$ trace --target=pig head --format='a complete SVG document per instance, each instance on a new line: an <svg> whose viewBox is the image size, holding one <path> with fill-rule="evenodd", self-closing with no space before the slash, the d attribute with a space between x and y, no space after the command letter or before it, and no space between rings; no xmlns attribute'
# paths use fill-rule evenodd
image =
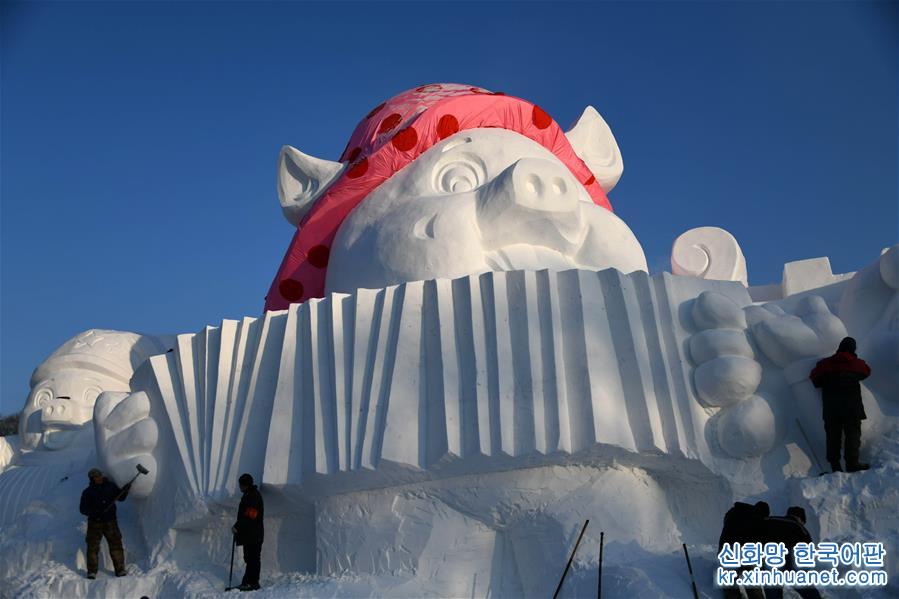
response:
<svg viewBox="0 0 899 599"><path fill-rule="evenodd" d="M546 147L517 132L501 128L473 128L447 136L375 188L342 220L328 254L325 292L350 292L358 288L377 288L409 281L456 277L490 271L585 268L592 269L616 268L624 273L647 269L644 251L628 226L610 210L597 204L568 166ZM279 192L282 208L288 221L303 227L303 217L325 190L352 166L314 158L286 145L279 159ZM606 193L615 186L623 170L621 155L609 127L595 109L588 107L565 137Z"/></svg>

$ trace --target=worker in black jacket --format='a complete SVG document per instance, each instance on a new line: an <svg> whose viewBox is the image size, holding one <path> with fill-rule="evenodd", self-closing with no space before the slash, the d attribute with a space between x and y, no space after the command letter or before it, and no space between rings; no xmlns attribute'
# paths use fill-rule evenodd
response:
<svg viewBox="0 0 899 599"><path fill-rule="evenodd" d="M130 483L120 489L113 481L107 479L99 469L93 468L89 472L90 485L83 491L80 501L80 512L88 518L86 538L87 548L87 579L95 579L98 571L98 559L102 538L106 538L109 551L114 567L116 576L126 576L122 536L117 524L115 502L125 500L130 489Z"/></svg>
<svg viewBox="0 0 899 599"><path fill-rule="evenodd" d="M843 471L840 461L844 435L846 440L843 454L847 472L863 471L869 469L869 464L860 461L859 457L861 441L861 422L866 416L862 399L860 382L871 374L870 366L856 355L856 341L851 337L845 337L841 342L836 353L832 356L819 361L809 375L815 387L822 389L824 427L826 436L826 448L827 458L833 472Z"/></svg>
<svg viewBox="0 0 899 599"><path fill-rule="evenodd" d="M795 570L794 548L799 543L812 543L812 538L806 527L806 514L804 508L797 506L791 506L784 517L767 517L764 522L764 543L783 543L788 550L787 559L782 570ZM821 599L821 593L814 587L794 587L795 591L804 599ZM781 599L783 595L783 587L773 588L767 587L764 594L770 599Z"/></svg>
<svg viewBox="0 0 899 599"><path fill-rule="evenodd" d="M767 502L759 501L752 505L742 502L735 502L725 515L718 548L719 554L725 543L738 543L742 544L761 541L764 533L763 523L770 513L770 508ZM740 585L722 587L724 599L737 599L742 597ZM747 587L743 588L748 599L765 599L765 594L761 587ZM737 570L737 578L741 577L749 567L742 567Z"/></svg>
<svg viewBox="0 0 899 599"><path fill-rule="evenodd" d="M237 521L232 528L237 545L243 545L243 554L246 567L242 582L239 588L242 592L260 589L259 580L261 566L261 548L264 538L263 518L264 514L264 507L262 497L250 474L245 473L240 476L238 481L242 496L238 509Z"/></svg>

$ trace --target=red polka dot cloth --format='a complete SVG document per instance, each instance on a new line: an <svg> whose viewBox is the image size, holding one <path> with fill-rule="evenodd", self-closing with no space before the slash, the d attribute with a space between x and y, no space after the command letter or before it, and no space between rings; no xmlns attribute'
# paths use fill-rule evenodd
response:
<svg viewBox="0 0 899 599"><path fill-rule="evenodd" d="M265 311L285 309L291 304L323 296L330 248L341 223L369 193L438 142L462 130L481 128L501 128L516 132L535 141L557 156L584 186L596 204L611 210L607 196L588 167L576 154L559 125L541 108L522 99L468 85L452 84L430 84L406 91L375 107L356 127L340 159L347 167L323 193L301 221L266 298Z"/></svg>

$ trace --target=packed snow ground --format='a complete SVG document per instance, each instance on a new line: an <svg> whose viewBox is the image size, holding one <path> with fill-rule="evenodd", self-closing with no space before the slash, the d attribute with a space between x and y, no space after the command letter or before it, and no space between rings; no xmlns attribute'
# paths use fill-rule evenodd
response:
<svg viewBox="0 0 899 599"><path fill-rule="evenodd" d="M104 545L101 555L101 572L96 582L84 579L84 521L75 508L84 480L63 480L45 501L31 507L28 515L4 531L0 543L0 577L6 580L1 597L208 597L233 596L222 591L228 582L228 547L216 552L224 556L220 563L201 563L181 553L176 561L165 561L150 569L148 556L141 553L140 533L133 505L126 501L118 514L129 560L129 577L114 578ZM809 528L815 540L848 541L883 541L887 550L886 567L892 582L884 589L821 589L830 597L892 597L899 591L896 555L899 543L899 431L894 429L865 449L874 466L869 472L789 479L786 493L746 498L767 500L778 515L793 503L804 506L809 514ZM608 597L689 597L690 580L681 550L652 552L642 548L634 541L622 543L606 532L603 571L603 596ZM405 576L344 575L331 577L274 572L263 567L262 589L247 597L400 597L447 596L447 572L440 571L431 581L424 581L411 571ZM562 590L561 597L590 597L596 594L598 554L597 536L602 524L596 519L590 525ZM713 585L718 529L708 530L708 542L689 545L697 585L702 596L719 597L719 592ZM476 597L509 596L497 582L475 579L453 581L453 596ZM544 575L549 593L554 589L579 530L570 530L565 543L558 546L558 558L545 564ZM655 530L642 519L644 530L637 531L640 537L680 536L681 531ZM235 556L233 584L238 584L244 568L239 549ZM607 530L621 524L606 524ZM577 513L578 506L567 506Z"/></svg>

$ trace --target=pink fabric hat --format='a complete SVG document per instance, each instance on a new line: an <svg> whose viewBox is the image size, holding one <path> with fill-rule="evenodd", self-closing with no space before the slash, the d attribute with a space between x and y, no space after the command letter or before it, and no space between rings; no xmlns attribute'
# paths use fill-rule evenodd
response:
<svg viewBox="0 0 899 599"><path fill-rule="evenodd" d="M578 157L559 125L540 107L518 98L472 86L456 84L430 84L406 91L377 106L357 125L340 159L348 166L315 203L301 221L266 297L265 311L285 309L291 304L324 295L326 272L331 245L342 222L369 193L438 142L462 130L480 128L501 128L516 132L535 141L556 155L585 187L596 205L612 210L604 191L584 162Z"/></svg>

